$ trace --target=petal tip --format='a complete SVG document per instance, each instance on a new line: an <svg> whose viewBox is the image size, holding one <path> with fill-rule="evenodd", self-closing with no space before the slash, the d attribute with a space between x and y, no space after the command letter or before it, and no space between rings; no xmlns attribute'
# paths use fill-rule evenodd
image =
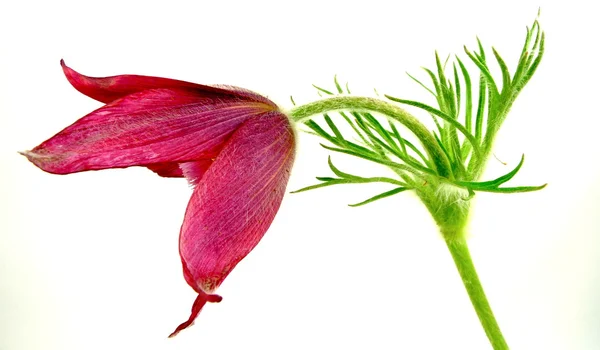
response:
<svg viewBox="0 0 600 350"><path fill-rule="evenodd" d="M201 291L194 302L192 307L191 314L187 321L180 324L167 338L172 338L178 334L181 331L187 328L193 324L195 320L199 313L207 302L214 303L218 303L222 301L222 297L218 295L214 294L207 294Z"/></svg>
<svg viewBox="0 0 600 350"><path fill-rule="evenodd" d="M36 164L37 165L36 161L39 161L52 158L52 156L45 154L41 154L32 150L27 152L27 150L25 151L18 151L17 153L23 156L24 156L30 161Z"/></svg>
<svg viewBox="0 0 600 350"><path fill-rule="evenodd" d="M74 72L71 68L66 65L65 60L61 58L60 60L60 64L63 71L63 72L67 78L68 79L70 79L70 76L74 74Z"/></svg>
<svg viewBox="0 0 600 350"><path fill-rule="evenodd" d="M80 90L82 82L81 81L84 77L66 65L65 61L61 57L60 63L63 73L71 85L81 92Z"/></svg>
<svg viewBox="0 0 600 350"><path fill-rule="evenodd" d="M25 150L27 151L17 151L17 153L25 157L29 160L32 161L32 159L34 159L41 158L42 156L32 151L31 151Z"/></svg>

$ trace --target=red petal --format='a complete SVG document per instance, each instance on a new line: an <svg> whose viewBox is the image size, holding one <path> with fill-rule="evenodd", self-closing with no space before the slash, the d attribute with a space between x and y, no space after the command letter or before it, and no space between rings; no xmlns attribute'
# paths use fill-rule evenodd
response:
<svg viewBox="0 0 600 350"><path fill-rule="evenodd" d="M256 246L267 230L273 220L283 198L295 154L295 136L286 116L277 112L271 112L248 120L236 131L196 187L189 202L180 234L180 251L185 279L192 288L199 293L200 301L207 294L217 288L234 267ZM177 328L175 333L191 324L204 304L196 299L192 313L188 320Z"/></svg>
<svg viewBox="0 0 600 350"><path fill-rule="evenodd" d="M253 249L263 236L274 218L283 197L294 158L294 134L286 115L276 112L249 119L234 133L195 189L187 208L180 236L180 252L187 282L197 291L209 293L217 287L235 266L242 259Z"/></svg>
<svg viewBox="0 0 600 350"><path fill-rule="evenodd" d="M262 102L276 107L271 101L259 95L248 90L232 87L215 87L197 84L183 81L157 77L134 75L121 75L99 78L91 77L83 75L70 68L61 60L61 66L66 77L73 87L83 94L104 103L109 103L131 94L146 90L163 88L172 89L193 89L196 93L215 98L221 96L228 98L235 97L246 100Z"/></svg>
<svg viewBox="0 0 600 350"><path fill-rule="evenodd" d="M114 168L161 163L184 162L215 157L233 132L246 120L252 116L272 110L271 106L256 102L241 101L237 98L211 98L192 90L176 89L155 89L142 91L125 97L92 112L24 155L37 166L48 172L62 174L91 170Z"/></svg>

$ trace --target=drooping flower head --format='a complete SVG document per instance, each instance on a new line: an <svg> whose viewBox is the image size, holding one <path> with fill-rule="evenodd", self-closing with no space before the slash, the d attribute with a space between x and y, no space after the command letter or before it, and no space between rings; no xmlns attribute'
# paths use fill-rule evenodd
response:
<svg viewBox="0 0 600 350"><path fill-rule="evenodd" d="M102 78L87 77L74 71L61 61L64 73L69 81L78 91L105 104L33 149L22 154L44 171L57 174L66 174L90 170L144 166L164 177L185 177L195 187L187 208L180 234L179 248L185 280L198 294L189 319L178 327L172 335L191 325L206 302L221 302L221 297L212 293L240 261L258 244L273 220L284 194L295 154L295 135L287 116L282 113L272 101L248 90L225 86L208 86L162 78L133 75L124 75Z"/></svg>

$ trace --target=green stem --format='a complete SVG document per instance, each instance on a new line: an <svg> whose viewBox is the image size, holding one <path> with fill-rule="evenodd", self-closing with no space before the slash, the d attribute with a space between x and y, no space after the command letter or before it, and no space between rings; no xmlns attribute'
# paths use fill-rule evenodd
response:
<svg viewBox="0 0 600 350"><path fill-rule="evenodd" d="M302 122L312 116L338 110L365 111L379 113L402 124L414 134L419 139L435 166L438 174L443 177L453 178L450 164L448 159L430 131L420 122L413 116L402 108L379 99L362 97L348 96L340 96L321 100L296 107L287 113L294 122Z"/></svg>
<svg viewBox="0 0 600 350"><path fill-rule="evenodd" d="M462 238L456 239L446 239L446 244L452 256L459 273L482 326L494 350L505 350L509 349L496 320L479 279L470 254L466 240Z"/></svg>

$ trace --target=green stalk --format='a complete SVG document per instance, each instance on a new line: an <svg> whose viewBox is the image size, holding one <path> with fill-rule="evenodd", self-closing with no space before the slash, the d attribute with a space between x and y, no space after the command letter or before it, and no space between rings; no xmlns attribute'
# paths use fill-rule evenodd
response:
<svg viewBox="0 0 600 350"><path fill-rule="evenodd" d="M484 330L494 350L504 350L508 348L485 294L472 261L464 235L470 211L469 194L466 189L447 184L440 180L453 178L449 159L439 143L428 129L412 115L400 108L385 101L372 98L348 96L340 96L309 103L292 109L288 114L294 122L303 122L313 116L335 111L346 110L379 113L406 126L421 142L433 164L437 174L433 176L424 175L418 180L408 177L404 180L412 180L415 192L426 206L437 223L446 242L467 292ZM484 157L490 156L491 144L484 151ZM478 173L482 171L483 165L475 169Z"/></svg>
<svg viewBox="0 0 600 350"><path fill-rule="evenodd" d="M491 308L479 279L471 257L467 243L463 237L458 239L446 239L446 243L454 261L463 283L482 326L494 350L505 350L509 349ZM461 237L464 235L453 235Z"/></svg>

